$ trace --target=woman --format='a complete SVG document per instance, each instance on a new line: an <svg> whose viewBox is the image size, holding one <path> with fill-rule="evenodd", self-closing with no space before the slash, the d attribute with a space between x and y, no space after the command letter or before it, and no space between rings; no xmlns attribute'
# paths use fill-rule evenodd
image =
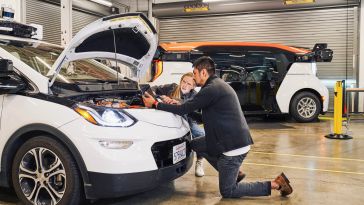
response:
<svg viewBox="0 0 364 205"><path fill-rule="evenodd" d="M193 77L193 73L192 72L184 74L181 78L179 86L175 83L171 84L168 84L160 86L155 86L151 88L156 94L161 96L162 100L167 103L175 104L183 102L193 98L196 93L195 89L196 85ZM190 127L192 136L194 139L198 137L205 136L205 133L203 128L199 126L193 114L188 115L183 117L188 121ZM203 159L197 152L197 157L195 169L195 175L199 177L204 176L203 163Z"/></svg>

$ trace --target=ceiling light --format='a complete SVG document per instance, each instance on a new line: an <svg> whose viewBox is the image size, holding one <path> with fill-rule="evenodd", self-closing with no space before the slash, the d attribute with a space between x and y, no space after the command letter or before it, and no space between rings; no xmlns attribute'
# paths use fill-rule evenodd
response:
<svg viewBox="0 0 364 205"><path fill-rule="evenodd" d="M112 7L112 2L105 0L90 0L92 1L99 4L110 7Z"/></svg>
<svg viewBox="0 0 364 205"><path fill-rule="evenodd" d="M316 1L314 0L283 0L284 4L287 5L302 4L310 3L314 3Z"/></svg>
<svg viewBox="0 0 364 205"><path fill-rule="evenodd" d="M209 5L208 3L200 2L195 2L197 3L187 4L184 6L184 12L194 12L209 11Z"/></svg>

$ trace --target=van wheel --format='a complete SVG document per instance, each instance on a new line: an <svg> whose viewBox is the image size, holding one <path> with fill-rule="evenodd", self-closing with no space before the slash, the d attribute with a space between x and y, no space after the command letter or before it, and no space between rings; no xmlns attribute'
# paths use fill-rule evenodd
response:
<svg viewBox="0 0 364 205"><path fill-rule="evenodd" d="M290 114L296 121L301 122L311 122L317 119L320 113L321 107L321 102L318 97L314 94L310 92L301 92L296 95L295 95L291 101L290 108Z"/></svg>
<svg viewBox="0 0 364 205"><path fill-rule="evenodd" d="M49 137L43 136L39 136L31 139L24 143L17 152L13 161L12 170L12 183L17 195L24 204L40 204L58 205L80 204L82 191L80 180L81 179L75 162L70 154L64 146L57 141Z"/></svg>

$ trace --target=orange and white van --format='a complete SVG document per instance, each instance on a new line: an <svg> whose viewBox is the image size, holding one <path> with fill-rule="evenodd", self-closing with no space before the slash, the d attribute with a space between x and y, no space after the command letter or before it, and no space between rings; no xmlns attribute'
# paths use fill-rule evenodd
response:
<svg viewBox="0 0 364 205"><path fill-rule="evenodd" d="M243 110L245 114L289 114L295 119L300 122L308 122L316 120L318 115L327 111L329 97L328 90L317 77L317 69L316 62L331 62L333 55L333 51L327 48L327 44L316 44L313 49L301 48L269 43L239 42L190 42L188 43L162 43L160 45L153 64L151 85L158 85L172 83L178 83L181 77L184 73L192 71L192 62L199 57L204 56L210 56L216 63L216 74L230 84L237 93Z"/></svg>

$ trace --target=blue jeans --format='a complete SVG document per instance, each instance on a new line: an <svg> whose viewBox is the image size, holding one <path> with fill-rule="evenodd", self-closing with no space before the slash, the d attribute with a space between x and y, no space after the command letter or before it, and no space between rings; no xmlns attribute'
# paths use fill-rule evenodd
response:
<svg viewBox="0 0 364 205"><path fill-rule="evenodd" d="M198 137L204 137L205 135L205 133L204 128L199 126L196 122L192 120L188 120L192 136L193 140L194 139ZM197 152L196 151L197 159L201 159L204 158L200 155L201 154Z"/></svg>
<svg viewBox="0 0 364 205"><path fill-rule="evenodd" d="M192 149L197 152L198 152L218 171L219 175L219 187L221 195L225 198L238 198L246 196L267 196L271 195L271 181L257 182L252 182L248 183L242 182L238 183L236 182L239 170L247 154L240 155L236 156L226 156L222 154L218 157L214 157L207 154L206 143L205 137L200 137L192 140Z"/></svg>
<svg viewBox="0 0 364 205"><path fill-rule="evenodd" d="M198 137L203 137L205 136L205 132L203 127L201 127L194 121L189 120L189 124L193 140L194 139Z"/></svg>

